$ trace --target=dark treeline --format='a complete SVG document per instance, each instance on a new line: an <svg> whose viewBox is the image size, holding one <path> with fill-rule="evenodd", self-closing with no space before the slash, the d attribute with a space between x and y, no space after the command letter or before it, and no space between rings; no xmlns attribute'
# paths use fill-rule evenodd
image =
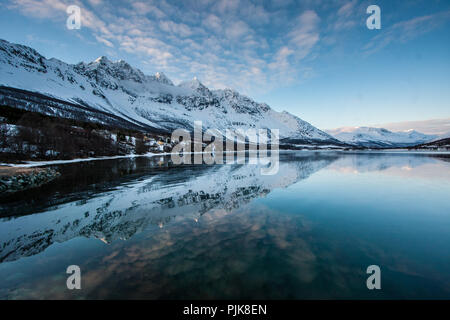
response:
<svg viewBox="0 0 450 320"><path fill-rule="evenodd" d="M28 113L23 116L17 124L19 129L15 138L16 142L15 145L18 153L31 154L38 158L46 158L56 156L69 159L74 157L101 156L117 154L120 152L116 145L112 140L97 133L92 129L71 126L60 119L45 119L34 113Z"/></svg>
<svg viewBox="0 0 450 320"><path fill-rule="evenodd" d="M0 106L0 115L2 119L0 125L0 147L3 151L0 157L7 160L13 159L20 160L33 159L38 160L61 159L67 159L128 154L132 151L141 154L147 152L148 148L144 141L144 133L108 127L95 123L81 122L74 120L51 117L34 112L29 112L5 106ZM17 125L13 133L6 123ZM131 137L136 138L133 146ZM112 134L116 135L117 139L112 139Z"/></svg>

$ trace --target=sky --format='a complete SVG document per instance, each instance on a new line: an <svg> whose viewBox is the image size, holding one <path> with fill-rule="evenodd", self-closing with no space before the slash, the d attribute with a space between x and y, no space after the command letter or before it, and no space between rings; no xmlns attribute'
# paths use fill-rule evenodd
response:
<svg viewBox="0 0 450 320"><path fill-rule="evenodd" d="M2 0L0 4L0 38L32 47L48 58L54 57L69 63L94 60L103 55L113 60L123 59L149 75L163 71L175 84L195 77L212 89L232 88L260 102L265 102L278 111L286 110L322 129L329 129L347 126L379 126L396 123L396 128L418 129L419 123L430 132L449 125L450 113L450 0L372 0L368 1L314 0L155 0L145 1L115 0ZM81 29L71 30L66 27L68 5L78 5L81 9ZM377 4L381 10L381 29L369 29L366 25L368 5Z"/></svg>

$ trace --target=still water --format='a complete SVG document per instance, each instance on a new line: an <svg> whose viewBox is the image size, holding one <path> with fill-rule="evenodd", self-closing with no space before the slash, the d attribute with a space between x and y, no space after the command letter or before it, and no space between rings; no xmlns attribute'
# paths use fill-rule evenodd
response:
<svg viewBox="0 0 450 320"><path fill-rule="evenodd" d="M337 299L349 298L380 299L427 298L450 299L450 155L317 152L290 152L280 154L279 172L272 176L261 175L259 165L244 164L173 166L168 157L121 159L78 163L54 166L63 175L49 186L0 198L0 299L109 299L122 298L153 299ZM81 268L82 290L68 290L66 286L66 267L77 264ZM381 290L368 290L366 284L368 265L378 265L381 269Z"/></svg>

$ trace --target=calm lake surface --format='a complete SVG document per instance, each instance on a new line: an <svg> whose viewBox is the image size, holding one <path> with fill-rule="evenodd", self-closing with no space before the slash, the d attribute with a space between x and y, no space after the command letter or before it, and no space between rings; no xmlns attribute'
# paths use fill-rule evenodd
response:
<svg viewBox="0 0 450 320"><path fill-rule="evenodd" d="M280 154L279 172L272 176L261 175L259 165L245 164L173 166L169 157L136 158L86 162L54 166L63 176L51 184L38 189L0 198L0 299L99 299L112 298L163 299L320 299L367 298L371 299L424 298L450 299L450 156L403 153L288 152ZM81 268L82 290L68 290L66 286L66 267L77 264ZM366 285L368 265L378 265L381 269L381 290L368 290Z"/></svg>

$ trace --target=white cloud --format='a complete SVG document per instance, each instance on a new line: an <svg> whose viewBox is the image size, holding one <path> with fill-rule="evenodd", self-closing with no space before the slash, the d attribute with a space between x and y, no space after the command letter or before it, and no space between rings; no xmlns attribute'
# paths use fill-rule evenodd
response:
<svg viewBox="0 0 450 320"><path fill-rule="evenodd" d="M293 30L289 33L290 43L294 46L297 57L301 59L305 57L310 53L314 46L319 40L319 31L318 27L320 19L316 13L311 10L309 10L302 13L297 20L299 22L295 25Z"/></svg>
<svg viewBox="0 0 450 320"><path fill-rule="evenodd" d="M172 21L164 20L166 21L160 21L159 25L161 29L167 32L176 34L182 37L187 37L193 34L190 28L186 25L181 23L179 24Z"/></svg>
<svg viewBox="0 0 450 320"><path fill-rule="evenodd" d="M223 29L223 23L220 18L213 14L209 14L206 18L202 20L202 25L208 29L212 30L215 32L221 32Z"/></svg>
<svg viewBox="0 0 450 320"><path fill-rule="evenodd" d="M131 4L133 8L135 13L139 15L143 15L150 14L160 19L166 17L165 13L155 6L147 2L135 2Z"/></svg>
<svg viewBox="0 0 450 320"><path fill-rule="evenodd" d="M68 6L65 2L57 0L11 0L8 8L16 9L29 16L46 19L47 18L52 18L56 15L62 16L65 13Z"/></svg>
<svg viewBox="0 0 450 320"><path fill-rule="evenodd" d="M356 2L357 1L352 1L346 3L338 9L337 15L340 17L347 18L353 14L354 9Z"/></svg>
<svg viewBox="0 0 450 320"><path fill-rule="evenodd" d="M240 0L218 0L215 5L214 8L214 10L221 14L230 13L230 12L233 13L242 5L239 1Z"/></svg>
<svg viewBox="0 0 450 320"><path fill-rule="evenodd" d="M245 22L241 21L235 21L230 23L227 27L225 31L225 33L228 38L229 39L234 41L238 40L242 37L251 33L251 30Z"/></svg>
<svg viewBox="0 0 450 320"><path fill-rule="evenodd" d="M429 32L446 22L450 17L450 11L445 11L434 14L417 17L408 20L399 22L389 27L382 29L380 33L376 36L363 48L367 54L373 53L389 45L394 42L397 43L404 43L413 39L421 35Z"/></svg>
<svg viewBox="0 0 450 320"><path fill-rule="evenodd" d="M334 23L332 25L335 31L341 31L352 28L357 24L357 19L361 16L357 14L357 7L356 9L357 1L355 0L348 2L341 6L338 10L335 19Z"/></svg>
<svg viewBox="0 0 450 320"><path fill-rule="evenodd" d="M104 44L109 47L112 47L110 48L114 47L113 43L112 43L109 41L99 36L95 36L96 40Z"/></svg>
<svg viewBox="0 0 450 320"><path fill-rule="evenodd" d="M102 4L103 1L101 0L88 0L89 3L94 6L98 6L98 5Z"/></svg>
<svg viewBox="0 0 450 320"><path fill-rule="evenodd" d="M186 77L198 76L202 81L216 88L231 87L247 92L256 90L263 91L269 88L293 81L298 75L297 64L309 54L320 39L318 30L319 18L313 10L303 11L294 22L282 20L286 15L280 12L279 6L272 14L261 3L248 0L199 1L194 4L181 2L172 3L164 0L134 1L115 3L98 0L55 0L10 0L10 8L17 10L28 16L55 20L63 22L67 16L65 11L69 3L79 5L82 9L82 28L88 28L96 41L116 51L114 56L121 57L125 53L136 56L140 61L145 61L145 70L164 71L175 80L186 80ZM272 30L273 24L289 27L283 34L282 41L273 42L264 32Z"/></svg>
<svg viewBox="0 0 450 320"><path fill-rule="evenodd" d="M276 70L285 69L290 67L290 65L288 61L288 57L294 53L294 51L285 46L281 48L280 48L276 54L274 58L272 63L269 64L269 68L272 70Z"/></svg>

